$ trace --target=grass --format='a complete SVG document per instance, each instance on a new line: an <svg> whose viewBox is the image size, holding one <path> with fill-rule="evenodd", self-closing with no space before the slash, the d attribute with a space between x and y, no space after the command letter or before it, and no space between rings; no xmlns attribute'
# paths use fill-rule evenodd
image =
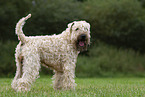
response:
<svg viewBox="0 0 145 97"><path fill-rule="evenodd" d="M20 93L15 92L11 87L11 83L12 79L8 78L0 78L0 97L141 97L145 96L145 78L76 78L76 80L77 86L75 91L57 91L53 90L52 83L50 77L43 77L36 80L35 84L33 84L30 92Z"/></svg>

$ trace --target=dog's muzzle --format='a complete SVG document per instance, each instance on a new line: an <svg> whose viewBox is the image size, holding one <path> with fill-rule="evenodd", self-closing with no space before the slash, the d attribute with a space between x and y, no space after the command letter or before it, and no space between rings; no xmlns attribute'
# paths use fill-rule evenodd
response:
<svg viewBox="0 0 145 97"><path fill-rule="evenodd" d="M86 34L82 34L78 36L76 44L77 50L78 50L82 52L82 51L86 51L87 50L88 42L88 38Z"/></svg>

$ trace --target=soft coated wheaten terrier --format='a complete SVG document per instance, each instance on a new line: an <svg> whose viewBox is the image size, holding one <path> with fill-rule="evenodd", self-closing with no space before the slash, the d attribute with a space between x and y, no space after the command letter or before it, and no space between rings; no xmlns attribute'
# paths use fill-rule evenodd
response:
<svg viewBox="0 0 145 97"><path fill-rule="evenodd" d="M29 91L31 86L31 85L35 80L39 76L40 64L50 68L54 70L55 75L53 76L54 82L53 80L54 88L55 89L61 89L66 90L71 89L75 89L76 84L74 79L75 77L75 69L76 65L77 57L81 50L82 51L87 50L87 47L90 43L90 24L84 21L75 21L72 23L68 24L68 28L60 34L59 35L45 36L30 36L28 37L23 34L22 28L26 20L31 17L31 13L29 15L19 20L19 21L16 26L16 34L17 34L20 41L18 45L17 45L15 57L16 61L17 71L16 69L16 74L13 81L12 82L12 88L16 90L17 91Z"/></svg>

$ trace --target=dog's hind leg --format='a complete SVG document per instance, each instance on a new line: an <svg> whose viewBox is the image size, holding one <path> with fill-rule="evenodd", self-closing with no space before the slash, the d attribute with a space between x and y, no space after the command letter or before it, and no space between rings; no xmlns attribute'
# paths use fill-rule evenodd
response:
<svg viewBox="0 0 145 97"><path fill-rule="evenodd" d="M16 60L16 70L17 68L16 73L11 85L13 86L11 87L15 89L16 86L17 88L17 83L18 79L22 77L22 72L23 60L23 56L19 53L21 52L16 52L16 56L15 54Z"/></svg>
<svg viewBox="0 0 145 97"><path fill-rule="evenodd" d="M40 58L38 54L37 49L33 49L33 51L30 47L28 51L28 48L23 55L24 55L23 63L22 72L23 72L22 77L18 79L17 84L16 91L29 91L31 86L31 85L39 75L40 63Z"/></svg>
<svg viewBox="0 0 145 97"><path fill-rule="evenodd" d="M21 69L20 62L17 62L16 64L17 68L16 73L11 85L12 85L12 87L14 90L17 86L17 82L21 75Z"/></svg>
<svg viewBox="0 0 145 97"><path fill-rule="evenodd" d="M17 63L17 70L16 75L14 79L16 79L16 80L22 77L22 73L23 61L23 56L20 55L17 60L18 60Z"/></svg>

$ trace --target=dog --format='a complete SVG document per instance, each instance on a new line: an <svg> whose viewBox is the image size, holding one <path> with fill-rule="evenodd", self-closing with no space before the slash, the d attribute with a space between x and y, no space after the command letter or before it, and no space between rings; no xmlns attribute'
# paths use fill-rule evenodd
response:
<svg viewBox="0 0 145 97"><path fill-rule="evenodd" d="M49 68L53 69L54 73L53 80L53 86L55 90L74 90L76 85L75 82L75 70L78 54L83 51L87 51L88 45L90 45L90 24L85 21L75 21L71 23L68 24L68 26L65 31L64 30L61 34L48 36L49 35L43 36L30 36L28 37L24 35L22 28L25 23L26 20L31 17L31 13L25 17L19 20L16 26L16 34L17 34L20 41L16 48L15 52L16 66L17 68L15 76L12 82L12 88L16 91L21 91L25 92L26 91L30 91L32 83L39 77L39 71L42 65Z"/></svg>

